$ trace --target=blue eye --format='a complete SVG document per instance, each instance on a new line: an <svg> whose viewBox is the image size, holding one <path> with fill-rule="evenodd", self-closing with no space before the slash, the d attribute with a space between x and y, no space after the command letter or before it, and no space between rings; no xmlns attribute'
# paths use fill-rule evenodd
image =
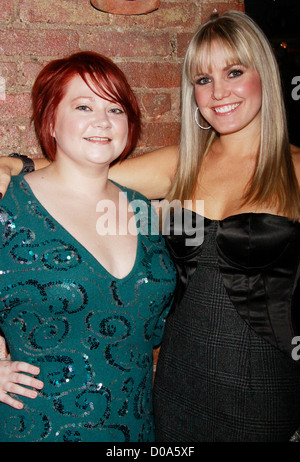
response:
<svg viewBox="0 0 300 462"><path fill-rule="evenodd" d="M115 114L124 114L124 110L122 108L116 107L111 109L110 108L110 112L111 112Z"/></svg>
<svg viewBox="0 0 300 462"><path fill-rule="evenodd" d="M233 69L235 70L230 71L229 76L232 77L237 77L243 74L243 71L238 69Z"/></svg>
<svg viewBox="0 0 300 462"><path fill-rule="evenodd" d="M75 108L81 111L88 111L92 110L87 106L85 105L82 105L78 106Z"/></svg>
<svg viewBox="0 0 300 462"><path fill-rule="evenodd" d="M196 80L196 84L199 85L204 85L208 83L210 83L211 79L208 77L201 77L197 79Z"/></svg>

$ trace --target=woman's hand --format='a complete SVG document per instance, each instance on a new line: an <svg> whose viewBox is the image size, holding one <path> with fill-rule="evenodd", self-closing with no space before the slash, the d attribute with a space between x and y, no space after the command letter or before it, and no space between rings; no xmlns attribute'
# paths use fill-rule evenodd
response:
<svg viewBox="0 0 300 462"><path fill-rule="evenodd" d="M18 175L22 172L23 166L23 162L19 158L15 158L6 156L1 156L0 159L0 200L5 194L8 186L10 182L12 176ZM39 158L34 160L35 171L45 167L49 165L49 161L44 158Z"/></svg>
<svg viewBox="0 0 300 462"><path fill-rule="evenodd" d="M10 159L5 157L1 157L0 160L0 200L5 195L6 191L11 179L12 173L12 169L9 165L9 161Z"/></svg>
<svg viewBox="0 0 300 462"><path fill-rule="evenodd" d="M23 403L11 397L8 393L11 393L33 399L37 398L38 392L34 389L40 390L44 386L43 382L31 376L31 375L36 376L40 372L39 368L28 363L19 361L0 360L0 401L16 409L23 409ZM32 387L33 389L23 387L22 384L28 387Z"/></svg>

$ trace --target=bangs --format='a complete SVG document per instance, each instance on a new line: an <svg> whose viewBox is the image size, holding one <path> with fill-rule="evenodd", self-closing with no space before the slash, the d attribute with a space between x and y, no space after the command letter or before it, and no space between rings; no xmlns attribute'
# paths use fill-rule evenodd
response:
<svg viewBox="0 0 300 462"><path fill-rule="evenodd" d="M218 44L223 54L223 56L227 66L238 64L250 68L255 68L253 60L249 52L249 47L238 41L238 46L236 46L233 39L228 40L228 38L214 36L209 39L205 38L196 45L196 49L188 64L187 61L186 74L191 83L194 84L195 76L210 73L212 72L212 66L214 58L213 49L212 51L213 45Z"/></svg>
<svg viewBox="0 0 300 462"><path fill-rule="evenodd" d="M107 79L106 75L99 75L98 73L96 76L94 72L90 73L84 72L82 75L80 72L80 75L89 88L98 96L110 102L116 103L121 105L125 110L124 104L120 95L117 90L113 84L112 79Z"/></svg>

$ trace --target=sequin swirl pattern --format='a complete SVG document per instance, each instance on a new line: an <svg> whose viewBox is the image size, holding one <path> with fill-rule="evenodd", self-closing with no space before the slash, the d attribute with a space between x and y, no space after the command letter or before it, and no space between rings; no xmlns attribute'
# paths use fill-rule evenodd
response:
<svg viewBox="0 0 300 462"><path fill-rule="evenodd" d="M175 270L160 235L139 234L136 260L133 270L123 279L115 279L57 222L51 217L35 197L25 179L17 176L12 182L8 191L0 206L0 227L2 237L0 251L0 327L4 334L13 360L22 360L39 366L41 370L39 378L46 384L35 400L17 397L25 404L23 410L17 411L0 402L0 441L42 441L72 442L87 441L123 442L154 441L151 389L152 381L152 349L160 343L165 319L171 303L175 286ZM153 215L145 212L138 217L149 228ZM128 200L145 199L133 191L122 188L127 194Z"/></svg>

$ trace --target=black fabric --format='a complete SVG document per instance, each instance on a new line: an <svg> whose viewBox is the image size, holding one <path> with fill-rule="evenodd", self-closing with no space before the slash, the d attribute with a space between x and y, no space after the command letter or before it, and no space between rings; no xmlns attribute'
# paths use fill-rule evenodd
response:
<svg viewBox="0 0 300 462"><path fill-rule="evenodd" d="M293 337L300 334L300 276L299 272L300 264L300 223L294 223L285 217L263 213L246 213L234 215L223 220L217 221L216 244L219 265L223 281L229 296L236 309L246 322L268 341L290 355L293 347L292 342ZM190 279L196 270L198 257L202 249L202 245L185 247L187 236L186 232L174 235L174 221L171 216L170 234L165 236L166 242L170 253L176 265L178 274L177 293L173 308L179 304ZM193 235L189 232L189 239L197 234L197 214L189 211L192 216ZM200 223L204 226L204 238L213 220L204 218ZM182 219L182 230L186 231L184 221Z"/></svg>
<svg viewBox="0 0 300 462"><path fill-rule="evenodd" d="M291 339L299 333L299 297L300 225L285 218L274 215L248 213L230 217L221 221L204 220L205 229L204 242L192 251L188 249L184 258L184 236L175 236L166 236L167 244L180 272L178 297L167 322L157 368L154 390L154 402L156 437L158 441L188 442L201 441L288 441L300 423L300 373L299 362L291 358ZM179 259L177 249L180 245Z"/></svg>

